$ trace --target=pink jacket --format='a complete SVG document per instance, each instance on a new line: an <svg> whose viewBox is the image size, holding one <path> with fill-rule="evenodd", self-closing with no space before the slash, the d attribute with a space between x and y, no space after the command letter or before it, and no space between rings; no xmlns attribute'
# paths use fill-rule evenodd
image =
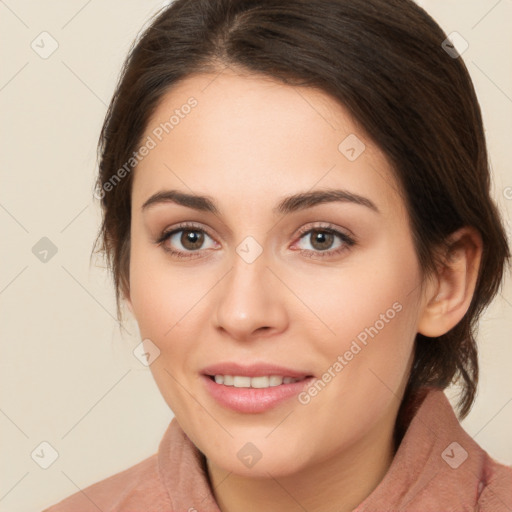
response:
<svg viewBox="0 0 512 512"><path fill-rule="evenodd" d="M428 393L412 420L384 478L369 496L353 512L463 512L467 511L490 512L512 512L512 468L496 462L462 429L447 398L442 391L432 389ZM157 512L221 512L210 489L204 469L204 458L184 433L174 418L163 436L157 453L128 469L94 484L42 512Z"/></svg>

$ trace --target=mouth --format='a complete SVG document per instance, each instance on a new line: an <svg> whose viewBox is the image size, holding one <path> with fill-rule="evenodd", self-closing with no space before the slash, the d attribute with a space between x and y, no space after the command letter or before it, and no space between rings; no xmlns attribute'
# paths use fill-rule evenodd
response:
<svg viewBox="0 0 512 512"><path fill-rule="evenodd" d="M263 389L299 382L312 377L312 374L297 378L287 376L275 375L259 376L229 375L217 374L215 375L207 375L211 380L218 384L225 386L231 386L237 388L248 388Z"/></svg>
<svg viewBox="0 0 512 512"><path fill-rule="evenodd" d="M294 398L310 384L315 377L311 374L274 365L262 364L254 364L250 366L246 366L234 363L223 363L203 369L201 377L207 392L220 406L239 413L262 413L279 406Z"/></svg>

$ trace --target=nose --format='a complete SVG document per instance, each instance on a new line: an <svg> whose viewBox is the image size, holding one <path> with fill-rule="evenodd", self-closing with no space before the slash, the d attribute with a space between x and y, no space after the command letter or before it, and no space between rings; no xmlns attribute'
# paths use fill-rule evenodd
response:
<svg viewBox="0 0 512 512"><path fill-rule="evenodd" d="M288 317L285 302L286 289L277 277L275 269L269 268L269 261L264 252L255 261L247 262L237 254L234 255L233 266L223 280L221 286L217 287L218 300L216 301L215 322L216 329L223 331L233 338L239 341L246 341L260 337L269 337L286 329L288 324Z"/></svg>

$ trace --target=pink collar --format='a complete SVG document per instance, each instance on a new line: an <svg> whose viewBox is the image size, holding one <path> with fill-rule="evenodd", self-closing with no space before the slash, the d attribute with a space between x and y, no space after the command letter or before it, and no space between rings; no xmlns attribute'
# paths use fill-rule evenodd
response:
<svg viewBox="0 0 512 512"><path fill-rule="evenodd" d="M427 393L406 431L391 465L383 479L370 495L356 508L353 512L383 512L403 510L408 512L473 511L492 512L512 510L512 469L497 463L464 431L443 391L431 388ZM160 477L168 492L173 511L220 512L209 484L204 464L204 457L185 434L174 417L159 446L158 461Z"/></svg>

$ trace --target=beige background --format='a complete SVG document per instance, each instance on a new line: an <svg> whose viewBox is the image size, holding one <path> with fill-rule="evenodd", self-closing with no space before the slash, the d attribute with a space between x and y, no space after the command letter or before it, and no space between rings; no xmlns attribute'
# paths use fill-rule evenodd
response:
<svg viewBox="0 0 512 512"><path fill-rule="evenodd" d="M37 511L154 453L172 415L147 370L131 353L139 341L136 325L127 323L128 334L119 332L110 280L99 262L89 266L89 256L100 219L98 209L91 199L96 168L95 146L105 111L129 45L149 15L164 3L139 0L87 0L33 2L10 0L0 1L1 56L0 105L2 113L0 215L2 230L0 288L2 343L0 413L0 433L2 440L2 463L0 473L0 511ZM512 0L425 0L421 3L448 33L458 31L470 44L463 57L473 78L482 105L494 175L494 194L508 222L512 200L511 141L512 131ZM486 314L480 330L482 376L478 400L463 426L493 457L512 465L512 396L510 328L512 324L512 289L508 279L502 293ZM42 237L50 239L58 251L44 263L31 250ZM30 456L43 463L50 460L51 450L40 443L46 440L59 454L49 469L42 469ZM49 51L53 42L43 31L47 31L59 46L46 60L30 47L33 40L38 52Z"/></svg>

